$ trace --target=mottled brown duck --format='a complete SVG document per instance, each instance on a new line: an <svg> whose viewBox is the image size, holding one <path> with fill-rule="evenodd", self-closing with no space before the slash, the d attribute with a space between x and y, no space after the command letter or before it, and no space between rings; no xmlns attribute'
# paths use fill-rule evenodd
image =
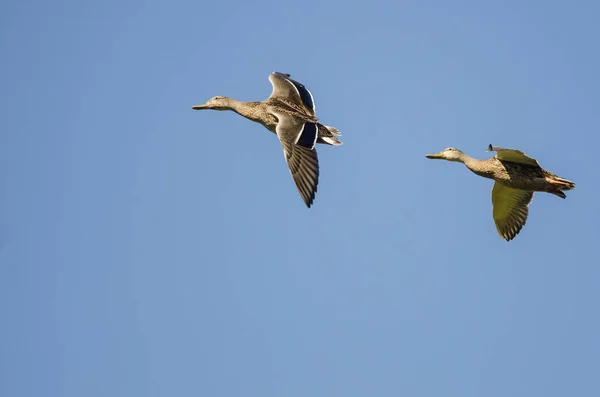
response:
<svg viewBox="0 0 600 397"><path fill-rule="evenodd" d="M314 200L319 178L319 166L318 157L315 147L317 143L338 146L343 144L337 137L342 134L334 127L322 125L315 115L315 106L312 94L304 85L290 78L289 74L274 72L269 77L273 89L270 97L261 102L243 102L223 96L215 96L204 104L193 106L195 110L211 109L216 110L231 110L248 119L261 124L269 130L277 135L283 147L285 158L296 186L305 204L310 208Z"/></svg>
<svg viewBox="0 0 600 397"><path fill-rule="evenodd" d="M496 156L486 160L475 159L455 148L448 148L436 154L427 154L426 158L444 160L463 163L468 169L478 175L495 181L492 191L493 217L499 235L508 241L516 237L526 223L529 211L528 207L533 198L534 192L546 192L564 199L566 195L564 191L575 189L575 183L560 177L540 167L537 161L518 150L501 148L490 145L487 151L497 151Z"/></svg>

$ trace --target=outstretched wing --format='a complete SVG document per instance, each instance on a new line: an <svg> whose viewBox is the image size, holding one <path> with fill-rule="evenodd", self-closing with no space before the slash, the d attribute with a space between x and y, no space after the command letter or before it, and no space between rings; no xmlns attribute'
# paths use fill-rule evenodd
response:
<svg viewBox="0 0 600 397"><path fill-rule="evenodd" d="M281 141L284 151L285 157L293 179L302 198L309 209L314 200L317 190L319 175L319 169L318 156L315 149L310 149L284 141Z"/></svg>
<svg viewBox="0 0 600 397"><path fill-rule="evenodd" d="M309 115L314 116L315 114L315 106L313 97L309 90L305 86L298 82L291 79L289 74L285 74L277 72L274 72L268 77L273 87L273 90L269 98L283 98L299 105L303 107Z"/></svg>
<svg viewBox="0 0 600 397"><path fill-rule="evenodd" d="M499 235L508 241L512 240L519 233L526 222L528 217L528 206L533 198L534 192L514 189L505 186L495 181L492 191L493 215L494 221Z"/></svg>
<svg viewBox="0 0 600 397"><path fill-rule="evenodd" d="M500 160L503 160L515 163L519 163L533 166L540 167L536 160L526 155L521 151L513 149L507 149L496 146L492 146L491 143L488 147L487 151L496 151L497 153L496 157Z"/></svg>
<svg viewBox="0 0 600 397"><path fill-rule="evenodd" d="M314 123L305 122L299 119L286 114L278 112L273 112L278 120L276 131L284 150L285 157L293 179L306 205L310 208L314 200L317 189L319 174L319 168L317 152L314 148L316 143L318 132L318 126Z"/></svg>

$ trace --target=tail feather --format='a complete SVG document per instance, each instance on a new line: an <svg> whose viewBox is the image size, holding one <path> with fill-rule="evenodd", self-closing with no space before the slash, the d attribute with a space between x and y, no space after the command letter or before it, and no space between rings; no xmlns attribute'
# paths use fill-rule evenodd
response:
<svg viewBox="0 0 600 397"><path fill-rule="evenodd" d="M561 187L561 190L571 190L575 189L576 184L572 181L559 177L554 177L555 180L565 185L564 187Z"/></svg>
<svg viewBox="0 0 600 397"><path fill-rule="evenodd" d="M547 192L549 193L557 196L563 199L566 199L566 194L562 192L563 191L556 189L558 190L554 190Z"/></svg>
<svg viewBox="0 0 600 397"><path fill-rule="evenodd" d="M333 136L322 137L318 137L317 142L318 143L322 144L326 144L335 146L339 146L343 144L342 140L341 142L337 137Z"/></svg>
<svg viewBox="0 0 600 397"><path fill-rule="evenodd" d="M334 127L330 126L324 126L328 131L337 136L341 136L342 135L338 129Z"/></svg>
<svg viewBox="0 0 600 397"><path fill-rule="evenodd" d="M561 198L566 199L566 194L562 191L567 191L575 189L575 182L557 176L553 174L547 174L546 179L550 184L550 188L548 192Z"/></svg>
<svg viewBox="0 0 600 397"><path fill-rule="evenodd" d="M318 132L318 136L317 143L338 146L344 143L336 137L341 135L338 129L334 127L318 124L319 129Z"/></svg>

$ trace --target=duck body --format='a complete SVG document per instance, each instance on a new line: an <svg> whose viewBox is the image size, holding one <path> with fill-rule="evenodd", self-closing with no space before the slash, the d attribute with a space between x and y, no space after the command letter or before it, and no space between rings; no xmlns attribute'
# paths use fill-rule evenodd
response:
<svg viewBox="0 0 600 397"><path fill-rule="evenodd" d="M454 148L448 148L436 154L428 154L426 158L444 160L463 163L469 170L478 175L495 181L492 191L493 217L499 235L508 241L512 240L521 230L528 218L528 207L533 198L534 192L546 192L562 198L566 198L564 191L575 189L575 183L571 181L558 176L540 167L537 161L520 151L512 149L506 149L489 145L488 151L496 151L498 155L486 160L481 160L473 158Z"/></svg>
<svg viewBox="0 0 600 397"><path fill-rule="evenodd" d="M235 112L250 120L258 123L262 125L268 130L277 135L277 125L279 121L273 112L276 111L288 114L290 117L294 117L307 123L315 124L317 128L317 139L316 143L337 146L343 143L337 138L340 134L336 128L330 126L326 126L318 122L318 118L305 114L303 109L300 108L293 103L279 98L270 98L262 102L241 102L243 110L252 109L252 112L242 111Z"/></svg>
<svg viewBox="0 0 600 397"><path fill-rule="evenodd" d="M469 167L469 161L464 164L474 173L485 178L492 179L501 184L510 188L529 191L540 192L545 192L557 195L560 197L565 196L562 190L571 190L572 187L568 181L538 166L507 161L500 160L495 157L485 160L476 160L477 164L474 168Z"/></svg>
<svg viewBox="0 0 600 397"><path fill-rule="evenodd" d="M315 107L312 95L308 89L298 82L291 79L289 74L274 72L269 77L273 90L270 97L260 102L243 102L230 98L221 96L213 97L204 104L194 106L193 109L231 110L248 119L262 125L268 130L276 134L282 144L286 160L295 184L306 205L310 208L314 200L317 189L319 177L319 168L318 157L315 147L317 143L338 146L343 144L337 137L341 135L338 129L321 124L315 114Z"/></svg>

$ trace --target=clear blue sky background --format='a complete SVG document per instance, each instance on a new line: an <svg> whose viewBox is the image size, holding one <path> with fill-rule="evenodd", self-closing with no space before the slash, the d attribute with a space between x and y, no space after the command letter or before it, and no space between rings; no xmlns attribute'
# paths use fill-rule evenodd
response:
<svg viewBox="0 0 600 397"><path fill-rule="evenodd" d="M330 2L120 1L4 2L0 8L0 391L2 397L234 396L255 397L308 396L580 397L600 395L599 189L600 102L598 1L398 1L353 3L339 0ZM190 107L218 94L245 100L263 100L272 92L268 77L272 70L289 73L314 93L319 119L342 130L344 147L320 147L321 179L314 207L307 210L295 189L275 135L230 112L195 112ZM424 155L452 145L482 159L489 143L525 151L551 171L578 183L565 201L547 194L535 195L528 224L514 241L507 243L497 235L491 215L491 181L476 177L461 165L424 159Z"/></svg>

